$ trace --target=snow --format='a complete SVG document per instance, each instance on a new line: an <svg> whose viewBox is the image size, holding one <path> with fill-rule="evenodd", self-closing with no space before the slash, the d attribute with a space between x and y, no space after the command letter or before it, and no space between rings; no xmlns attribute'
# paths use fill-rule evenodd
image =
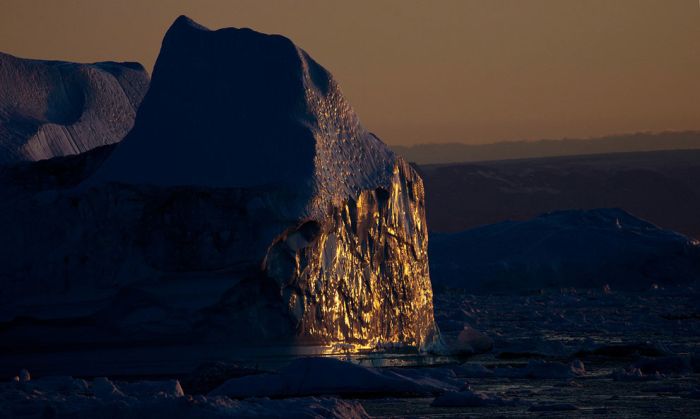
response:
<svg viewBox="0 0 700 419"><path fill-rule="evenodd" d="M430 268L434 287L460 288L481 294L495 292L515 293L530 292L544 288L561 288L565 287L588 288L606 287L613 292L625 289L641 290L685 284L700 280L700 247L697 242L676 232L662 229L619 209L597 209L593 210L567 210L550 213L525 221L508 221L451 234L433 234L430 238Z"/></svg>
<svg viewBox="0 0 700 419"><path fill-rule="evenodd" d="M132 127L137 109L148 87L148 74L139 64L106 62L90 64L24 59L0 53L0 165L47 159L54 157L82 153L96 147L120 141Z"/></svg>

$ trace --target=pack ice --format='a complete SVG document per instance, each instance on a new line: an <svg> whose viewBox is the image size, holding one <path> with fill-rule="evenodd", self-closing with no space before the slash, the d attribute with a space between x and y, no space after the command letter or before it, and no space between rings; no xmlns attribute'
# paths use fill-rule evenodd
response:
<svg viewBox="0 0 700 419"><path fill-rule="evenodd" d="M144 68L138 63L102 62L91 64L24 59L0 52L0 165L47 159L54 157L77 154L121 140L132 127L137 109L148 87L149 77Z"/></svg>

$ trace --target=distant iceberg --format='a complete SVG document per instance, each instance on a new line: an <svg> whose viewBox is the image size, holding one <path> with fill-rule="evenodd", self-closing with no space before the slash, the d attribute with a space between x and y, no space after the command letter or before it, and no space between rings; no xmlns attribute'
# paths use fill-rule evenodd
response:
<svg viewBox="0 0 700 419"><path fill-rule="evenodd" d="M620 209L596 209L592 210L570 210L548 213L526 221L508 221L451 234L432 234L430 238L430 262L431 276L435 287L459 288L473 292L518 292L547 288L577 287L586 288L609 286L613 289L629 289L642 290L657 286L671 286L700 280L700 246L696 241L673 231L663 229L639 219Z"/></svg>

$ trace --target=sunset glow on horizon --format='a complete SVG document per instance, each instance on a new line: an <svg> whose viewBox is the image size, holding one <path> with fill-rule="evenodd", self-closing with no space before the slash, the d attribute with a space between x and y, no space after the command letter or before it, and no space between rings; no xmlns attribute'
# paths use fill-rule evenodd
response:
<svg viewBox="0 0 700 419"><path fill-rule="evenodd" d="M108 60L141 62L151 71L164 32L178 15L185 14L211 28L249 27L262 32L284 34L306 50L333 73L366 126L389 144L452 142L477 143L523 139L590 137L626 132L700 129L700 48L700 11L696 1L608 0L459 1L361 1L350 3L315 1L235 1L99 2L80 0L57 2L6 0L0 18L0 51L27 58L89 62Z"/></svg>

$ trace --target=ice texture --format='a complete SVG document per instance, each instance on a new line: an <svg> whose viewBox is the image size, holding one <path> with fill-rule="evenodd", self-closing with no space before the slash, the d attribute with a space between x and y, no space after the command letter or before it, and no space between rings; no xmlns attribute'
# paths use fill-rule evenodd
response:
<svg viewBox="0 0 700 419"><path fill-rule="evenodd" d="M144 68L138 63L102 62L91 64L24 59L0 52L0 165L15 163L22 161L34 161L81 153L97 147L120 141L132 127L137 109L148 87L149 77Z"/></svg>

